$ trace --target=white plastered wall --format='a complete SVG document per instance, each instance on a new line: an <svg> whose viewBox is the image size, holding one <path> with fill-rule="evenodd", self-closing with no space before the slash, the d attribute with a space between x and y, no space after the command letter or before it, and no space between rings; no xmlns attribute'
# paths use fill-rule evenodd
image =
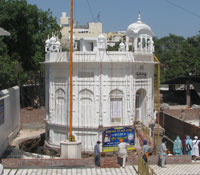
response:
<svg viewBox="0 0 200 175"><path fill-rule="evenodd" d="M146 115L143 119L144 124L148 125L149 121L151 120L153 105L152 85L153 79L153 71L154 64L132 63L85 63L74 63L73 66L73 124L73 133L77 139L83 142L83 150L88 151L88 150L92 151L93 147L97 140L101 139L101 133L97 130L100 126L104 127L132 125L135 119L135 96L138 89L145 89L146 93ZM48 140L54 145L59 146L60 141L66 140L68 136L67 135L69 123L69 68L68 63L58 63L54 64L49 64L46 69L48 71L49 77L47 76L49 80L49 90L49 103L50 117L46 116L51 120L48 127L49 133L52 137ZM123 116L120 123L115 123L111 122L110 113L110 93L114 90L118 90L122 92L123 96ZM87 119L86 125L82 122L81 109L81 98L90 98L92 102L91 120ZM65 114L56 115L56 91L60 88L65 92L66 106L67 106ZM146 79L141 79L136 77L136 72L141 71L146 73ZM61 116L64 118L59 121L56 116ZM91 95L85 97L86 92ZM143 66L143 70L139 70L141 66ZM81 95L83 91L85 95Z"/></svg>
<svg viewBox="0 0 200 175"><path fill-rule="evenodd" d="M0 126L0 157L6 149L12 139L16 136L20 129L20 94L19 87L17 86L4 90L0 91L0 93L2 96L0 99L4 99L4 124L3 122Z"/></svg>

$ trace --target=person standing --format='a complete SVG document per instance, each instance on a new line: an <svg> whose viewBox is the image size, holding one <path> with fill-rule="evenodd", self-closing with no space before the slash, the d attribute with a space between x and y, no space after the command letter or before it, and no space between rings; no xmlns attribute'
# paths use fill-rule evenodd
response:
<svg viewBox="0 0 200 175"><path fill-rule="evenodd" d="M187 134L184 138L183 143L183 154L186 155L186 149L185 151L186 146Z"/></svg>
<svg viewBox="0 0 200 175"><path fill-rule="evenodd" d="M177 136L176 140L174 142L173 147L173 151L174 155L182 155L182 143L179 136Z"/></svg>
<svg viewBox="0 0 200 175"><path fill-rule="evenodd" d="M154 122L155 124L157 120L157 112L154 108L154 115L153 113L154 118L153 116Z"/></svg>
<svg viewBox="0 0 200 175"><path fill-rule="evenodd" d="M192 142L192 156L196 162L196 158L199 157L199 147L200 139L199 141L197 136L195 136L193 141Z"/></svg>
<svg viewBox="0 0 200 175"><path fill-rule="evenodd" d="M152 151L152 147L147 144L147 140L144 140L143 143L142 153L142 157L147 164L148 162L148 157L149 155Z"/></svg>
<svg viewBox="0 0 200 175"><path fill-rule="evenodd" d="M126 159L128 155L127 154L127 147L130 145L127 143L123 142L123 139L120 139L120 143L118 145L118 162L119 164L119 159L120 159L124 160L122 162L122 167L124 168L125 167Z"/></svg>
<svg viewBox="0 0 200 175"><path fill-rule="evenodd" d="M99 144L100 146L100 141L97 141L97 142L94 148L95 162L95 166L100 167L100 149Z"/></svg>
<svg viewBox="0 0 200 175"><path fill-rule="evenodd" d="M190 139L190 136L187 136L186 139L186 143L185 147L186 155L190 155L191 157L192 153L192 139Z"/></svg>
<svg viewBox="0 0 200 175"><path fill-rule="evenodd" d="M2 159L0 159L0 175L3 175L4 173L4 169L2 163Z"/></svg>
<svg viewBox="0 0 200 175"><path fill-rule="evenodd" d="M154 133L155 124L154 120L151 120L150 125L149 123L149 127L151 130L151 137L153 137Z"/></svg>
<svg viewBox="0 0 200 175"><path fill-rule="evenodd" d="M163 168L167 167L165 165L167 153L166 140L167 139L163 138L162 141L160 152L160 153L161 167Z"/></svg>

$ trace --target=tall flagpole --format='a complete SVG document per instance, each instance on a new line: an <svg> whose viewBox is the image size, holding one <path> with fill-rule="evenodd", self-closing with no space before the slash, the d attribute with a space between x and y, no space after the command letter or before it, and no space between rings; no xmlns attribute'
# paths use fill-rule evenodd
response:
<svg viewBox="0 0 200 175"><path fill-rule="evenodd" d="M71 0L71 21L70 30L71 28L70 33L70 121L69 136L69 141L73 141L75 139L72 139L72 113L73 107L72 92L73 88L72 90L73 86L72 87L73 82L72 78L73 70L73 61L72 63L73 58L72 60L73 54L73 0Z"/></svg>

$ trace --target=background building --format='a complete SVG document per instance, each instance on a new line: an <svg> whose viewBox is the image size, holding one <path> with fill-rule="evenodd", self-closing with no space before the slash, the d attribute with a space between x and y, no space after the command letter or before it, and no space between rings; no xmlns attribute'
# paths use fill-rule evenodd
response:
<svg viewBox="0 0 200 175"><path fill-rule="evenodd" d="M116 43L120 42L124 42L125 40L126 35L126 31L119 31L115 32L109 32L107 35L107 45L111 46L112 48Z"/></svg>
<svg viewBox="0 0 200 175"><path fill-rule="evenodd" d="M80 38L89 37L95 37L97 38L102 32L102 24L99 20L99 22L90 22L86 25L78 25L77 22L74 22L74 27L73 32L76 38L76 40L80 40ZM68 41L70 37L70 17L67 16L66 12L63 12L61 17L60 18L60 24L62 28L61 32L62 36L61 42L62 46L66 46ZM104 35L106 35L105 33Z"/></svg>

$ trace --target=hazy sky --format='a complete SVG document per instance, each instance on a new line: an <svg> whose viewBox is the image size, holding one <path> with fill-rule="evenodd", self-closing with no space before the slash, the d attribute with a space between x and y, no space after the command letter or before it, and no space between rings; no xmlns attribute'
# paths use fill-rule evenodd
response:
<svg viewBox="0 0 200 175"><path fill-rule="evenodd" d="M150 26L154 32L155 36L161 37L166 36L170 33L186 37L196 35L200 29L200 0L74 0L74 16L77 21L81 24L85 24L94 19L100 11L100 18L103 24L103 31L105 32L126 30L129 24L134 23L137 19L137 15L140 10L142 21ZM58 22L62 12L66 12L70 17L70 0L27 0L30 4L35 4L41 9L46 10L49 8L53 12L53 16L58 18Z"/></svg>

